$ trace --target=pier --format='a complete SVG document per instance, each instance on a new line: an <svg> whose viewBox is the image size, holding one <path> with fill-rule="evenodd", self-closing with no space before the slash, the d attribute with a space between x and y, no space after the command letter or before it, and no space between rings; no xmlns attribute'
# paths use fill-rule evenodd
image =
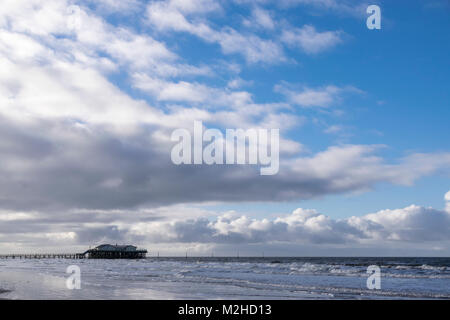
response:
<svg viewBox="0 0 450 320"><path fill-rule="evenodd" d="M60 254L62 253L54 254L43 253L39 254L4 254L0 255L0 259L83 259L87 256L83 253L70 253Z"/></svg>
<svg viewBox="0 0 450 320"><path fill-rule="evenodd" d="M135 246L129 245L117 245L103 244L91 249L90 249L82 253L46 253L24 254L0 254L0 259L141 259L146 258L147 250L143 249L139 249Z"/></svg>

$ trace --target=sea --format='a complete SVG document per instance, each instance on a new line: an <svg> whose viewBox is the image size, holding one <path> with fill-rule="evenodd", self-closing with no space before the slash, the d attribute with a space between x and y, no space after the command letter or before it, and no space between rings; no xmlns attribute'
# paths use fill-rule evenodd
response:
<svg viewBox="0 0 450 320"><path fill-rule="evenodd" d="M450 299L450 258L394 257L269 257L262 258L250 257L159 257L136 260L96 260L84 259L80 260L58 259L0 259L0 299L197 299L407 299ZM367 272L369 266L378 266L380 271L379 289L367 286L368 278L373 274ZM74 283L73 273L66 273L71 265L79 271L79 289L70 284Z"/></svg>

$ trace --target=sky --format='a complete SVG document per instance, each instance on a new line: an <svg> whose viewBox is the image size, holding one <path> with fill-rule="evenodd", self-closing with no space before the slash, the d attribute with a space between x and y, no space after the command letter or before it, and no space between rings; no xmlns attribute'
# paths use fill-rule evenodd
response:
<svg viewBox="0 0 450 320"><path fill-rule="evenodd" d="M252 0L161 0L157 1L123 0L3 0L0 9L0 222L0 252L72 252L103 243L131 243L147 248L151 255L205 255L292 256L448 256L450 252L450 128L450 2L443 0L422 1ZM174 143L170 136L177 128L192 131L194 121L202 121L205 128L228 129L280 129L280 168L277 174L263 177L255 165L175 165L170 157ZM369 29L366 24L368 5L378 5L381 10L381 29Z"/></svg>

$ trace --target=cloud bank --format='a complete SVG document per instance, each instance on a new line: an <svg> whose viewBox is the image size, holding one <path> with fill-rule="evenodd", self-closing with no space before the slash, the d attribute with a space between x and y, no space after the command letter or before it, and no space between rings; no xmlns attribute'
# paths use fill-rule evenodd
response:
<svg viewBox="0 0 450 320"><path fill-rule="evenodd" d="M387 209L365 215L336 220L313 209L298 208L291 213L270 219L261 219L253 218L233 212L219 213L192 207L174 206L138 212L116 211L79 211L63 216L50 227L46 223L50 216L32 212L12 215L5 212L0 213L1 229L2 236L10 241L20 237L23 242L45 240L50 243L62 243L81 246L96 242L136 242L148 244L150 248L166 248L166 253L180 254L187 248L196 248L197 254L207 254L212 250L224 252L238 248L265 248L266 252L276 252L274 248L284 244L290 246L290 254L304 255L304 247L315 248L318 254L326 252L328 254L344 252L350 248L355 248L365 253L383 255L395 248L397 253L409 247L432 247L431 253L438 255L448 254L448 244L450 240L450 212L448 208L450 200L446 194L447 211L414 205L399 209ZM167 215L168 210L177 214L171 216ZM171 243L178 245L169 250Z"/></svg>

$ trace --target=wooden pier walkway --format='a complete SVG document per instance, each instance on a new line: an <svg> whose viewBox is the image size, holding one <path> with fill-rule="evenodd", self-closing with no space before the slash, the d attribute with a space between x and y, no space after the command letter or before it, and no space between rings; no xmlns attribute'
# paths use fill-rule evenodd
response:
<svg viewBox="0 0 450 320"><path fill-rule="evenodd" d="M87 254L83 253L67 253L49 254L41 253L39 254L0 254L0 259L85 259Z"/></svg>

